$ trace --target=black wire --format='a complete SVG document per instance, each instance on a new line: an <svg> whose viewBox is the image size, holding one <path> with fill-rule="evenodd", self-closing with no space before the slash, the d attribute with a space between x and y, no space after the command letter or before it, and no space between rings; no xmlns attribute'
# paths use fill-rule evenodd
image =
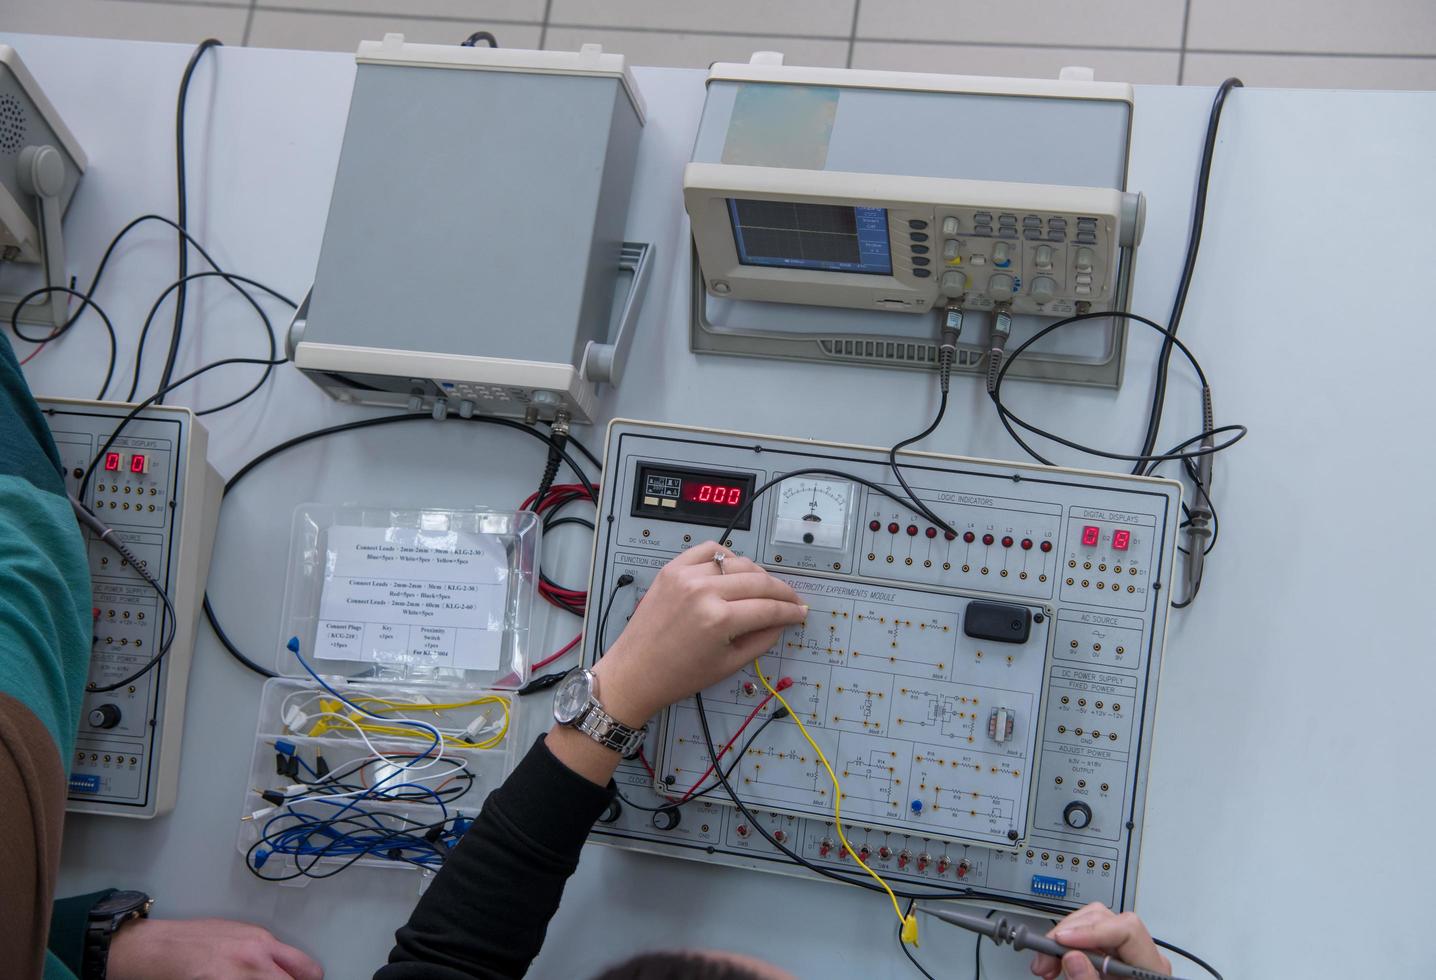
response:
<svg viewBox="0 0 1436 980"><path fill-rule="evenodd" d="M293 302L286 297L262 283L244 276L217 269L188 274L184 280L171 283L154 302L144 322L137 345L131 387L126 400L133 400L139 386L143 354L146 340L155 317L166 298L172 293L183 288L187 282L203 278L220 277L230 284L250 303L261 319L268 344L268 355L272 362L277 356L277 344L272 322L255 298L238 284L245 283L256 287L292 306ZM195 411L197 417L216 413L239 404L259 391L270 377L275 365L268 364L257 382L242 395L217 407Z"/></svg>
<svg viewBox="0 0 1436 980"><path fill-rule="evenodd" d="M175 121L177 198L177 229L184 233L178 243L178 279L181 283L177 297L173 330L160 381L161 394L159 403L163 403L163 392L170 383L176 364L182 333L187 289L185 285L188 269L187 210L188 212L185 145L185 122L188 91L194 71L205 52L222 44L218 39L207 38L196 46L183 73L177 96Z"/></svg>
<svg viewBox="0 0 1436 980"><path fill-rule="evenodd" d="M742 759L769 724L788 715L779 705L779 711L771 713L745 741L734 755L733 761L729 764L726 774L730 777L741 763ZM716 780L678 805L684 805L709 794L721 787L721 783Z"/></svg>
<svg viewBox="0 0 1436 980"><path fill-rule="evenodd" d="M1150 454L1155 446L1163 413L1169 364L1173 345L1193 278L1203 230L1207 195L1219 123L1227 97L1233 89L1243 86L1242 80L1233 77L1221 82L1211 106L1200 164L1186 251L1172 310L1168 322L1171 334L1163 343L1159 354L1147 429L1142 445L1142 455ZM1142 472L1138 464L1132 471L1135 475Z"/></svg>
<svg viewBox="0 0 1436 980"><path fill-rule="evenodd" d="M940 395L940 403L936 414L931 424L921 432L894 445L889 452L889 463L891 470L907 496L911 507L953 539L957 536L957 532L918 499L904 477L897 461L897 455L899 451L925 438L938 428L945 415L948 403L948 390L942 389Z"/></svg>
<svg viewBox="0 0 1436 980"><path fill-rule="evenodd" d="M1198 956L1176 945L1154 937L1153 942L1159 947L1186 958L1212 976L1216 980L1224 980L1221 973L1215 968Z"/></svg>
<svg viewBox="0 0 1436 980"><path fill-rule="evenodd" d="M1224 425L1205 430L1181 445L1185 446L1210 436L1237 433L1230 438L1213 446L1162 454L1145 453L1138 455L1119 453L1084 445L1035 426L1020 418L1002 403L1001 389L1008 372L1016 361L1029 347L1053 331L1082 321L1110 317L1122 318L1148 326L1169 338L1192 366L1203 388L1208 388L1206 376L1194 354L1172 331L1141 315L1119 311L1106 311L1076 315L1059 320L1041 329L1011 352L998 371L990 396L1004 426L1017 444L1034 459L1045 465L1054 465L1052 461L1041 455L1019 436L1013 427L1013 423L1030 432L1084 453L1109 459L1139 462L1143 464L1164 462L1169 460L1192 459L1221 452L1238 442L1247 434L1247 427L1239 424Z"/></svg>
<svg viewBox="0 0 1436 980"><path fill-rule="evenodd" d="M20 339L33 344L45 344L58 339L66 333L86 307L92 307L100 317L108 333L109 345L109 359L104 382L95 400L103 401L113 378L117 360L117 336L114 326L105 311L87 295L71 287L59 286L46 286L32 291L20 299L13 308L10 325L12 330ZM18 319L20 310L33 299L43 294L47 295L54 292L61 292L81 300L81 307L65 324L55 328L49 335L38 340L27 336L21 332Z"/></svg>
<svg viewBox="0 0 1436 980"><path fill-rule="evenodd" d="M603 468L603 463L595 454L570 433L568 437L568 443L577 448L584 457L593 465L595 469L601 472ZM553 422L546 421L541 423L552 429Z"/></svg>
<svg viewBox="0 0 1436 980"><path fill-rule="evenodd" d="M976 933L975 936L976 941L974 947L974 980L981 980L981 944L984 937L982 933ZM987 914L987 918L991 918L996 910L989 910Z"/></svg>
<svg viewBox="0 0 1436 980"><path fill-rule="evenodd" d="M101 459L106 455L124 427L142 412L168 392L185 384L201 375L217 368L234 364L272 364L285 363L287 359L272 360L253 358L229 358L216 361L202 367L161 388L155 393L136 405L118 422L108 438L87 468L81 481L77 497L83 500L95 468Z"/></svg>
<svg viewBox="0 0 1436 980"><path fill-rule="evenodd" d="M356 420L316 430L293 437L264 451L247 462L227 480L222 492L221 499L253 470L268 460L289 450L327 436L349 431L403 422L434 421L430 414L399 414ZM244 654L226 633L219 621L206 590L202 605L207 621L228 653L254 673L270 678L278 676L275 672L262 666ZM553 446L553 440L537 429L509 419L475 415L465 422L491 424L524 432L541 441ZM563 460L589 492L596 496L596 491L582 470L566 451L561 451Z"/></svg>
<svg viewBox="0 0 1436 980"><path fill-rule="evenodd" d="M896 929L896 936L900 949L918 972L927 980L935 980L934 976L921 965L907 943L903 941L902 935L904 923L900 922ZM910 900L904 917L911 917L917 900Z"/></svg>
<svg viewBox="0 0 1436 980"><path fill-rule="evenodd" d="M498 48L499 45L494 34L488 31L481 30L471 33L461 44L461 46L474 47L480 41L485 41L490 48Z"/></svg>

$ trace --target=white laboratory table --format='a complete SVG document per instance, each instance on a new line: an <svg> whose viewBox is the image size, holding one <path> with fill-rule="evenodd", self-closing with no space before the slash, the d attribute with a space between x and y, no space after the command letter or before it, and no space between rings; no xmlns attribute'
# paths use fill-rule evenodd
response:
<svg viewBox="0 0 1436 980"><path fill-rule="evenodd" d="M1420 822L1436 810L1429 732L1436 673L1429 609L1435 539L1430 506L1436 351L1426 294L1436 202L1436 94L1242 90L1232 98L1222 125L1201 262L1182 328L1214 383L1219 420L1249 423L1252 435L1217 463L1221 537L1196 606L1174 615L1161 681L1137 907L1155 932L1205 955L1232 977L1420 976L1436 965L1427 927L1436 868ZM248 875L233 844L261 686L201 627L191 680L178 807L154 822L71 816L63 849L62 892L116 884L154 893L160 915L220 915L257 921L322 959L333 978L365 977L382 959L417 894L413 872L360 869L302 889L262 883ZM926 424L935 388L902 371L696 356L687 349L686 235L679 186L703 96L702 71L637 70L649 106L628 237L657 244L660 263L625 383L605 405L611 414L886 445ZM348 55L223 48L197 74L190 105L191 228L227 268L301 295L315 267L354 69ZM729 870L593 847L569 887L533 976L577 979L637 949L684 945L728 947L772 959L802 977L915 977L896 947L891 911L873 895L815 881ZM291 513L304 500L514 506L542 470L541 447L507 431L439 424L345 435L266 465L224 505L209 582L218 610L245 649L274 651ZM188 46L0 35L17 48L89 153L92 165L67 220L71 269L86 279L114 231L141 211L174 214L173 106ZM1151 204L1132 308L1163 320L1174 290L1210 89L1138 88L1131 180ZM370 412L339 405L287 367L261 396L209 420L212 459L224 475L283 437ZM1138 440L1156 344L1135 334L1121 392L1013 384L1013 402L1087 440L1127 448ZM122 246L98 298L117 322L124 366L151 300L174 276L175 240L157 224ZM181 369L262 348L252 312L213 280L194 286ZM973 378L956 378L952 410L925 449L998 458L1018 456ZM26 369L38 393L93 397L105 347L92 317ZM920 955L939 978L971 974L972 938L929 924ZM1196 393L1186 369L1176 367L1164 445L1195 431ZM206 376L176 401L211 405L249 382L246 368ZM545 544L574 577L584 569L589 546L577 533ZM986 976L1025 977L1025 957L985 948ZM553 612L546 628L555 641L574 628L569 617ZM0 291L24 285L30 273L0 270ZM540 731L543 706L532 706L524 727ZM153 386L161 357L152 352L145 379ZM581 433L597 449L601 430Z"/></svg>

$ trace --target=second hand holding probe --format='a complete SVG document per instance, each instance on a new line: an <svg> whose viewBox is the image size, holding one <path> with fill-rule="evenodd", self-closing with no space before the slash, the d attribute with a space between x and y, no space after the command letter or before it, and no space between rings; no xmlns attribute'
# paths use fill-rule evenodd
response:
<svg viewBox="0 0 1436 980"><path fill-rule="evenodd" d="M1015 950L1029 949L1058 958L1069 952L1079 952L1086 956L1098 971L1106 976L1136 980L1175 980L1170 975L1129 965L1113 957L1063 945L1024 924L1010 922L1004 915L989 919L976 914L955 910L933 908L918 904L918 911L987 937L997 945L1009 942Z"/></svg>

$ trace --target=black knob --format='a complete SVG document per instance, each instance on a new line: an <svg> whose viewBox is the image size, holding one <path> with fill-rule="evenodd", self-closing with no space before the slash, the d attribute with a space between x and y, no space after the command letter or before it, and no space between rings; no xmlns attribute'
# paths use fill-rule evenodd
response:
<svg viewBox="0 0 1436 980"><path fill-rule="evenodd" d="M599 822L607 824L612 823L618 819L622 812L622 806L618 800L615 798L610 800L608 804L598 818Z"/></svg>
<svg viewBox="0 0 1436 980"><path fill-rule="evenodd" d="M1086 803L1079 801L1072 801L1064 808L1063 815L1064 822L1070 827L1076 829L1085 829L1090 825L1092 818L1091 808Z"/></svg>
<svg viewBox="0 0 1436 980"><path fill-rule="evenodd" d="M94 728L107 729L114 728L121 719L121 712L117 705L110 703L105 703L91 710L88 716L89 725Z"/></svg>
<svg viewBox="0 0 1436 980"><path fill-rule="evenodd" d="M674 830L679 825L681 818L681 811L677 806L661 808L652 814L652 823L655 828L664 831Z"/></svg>

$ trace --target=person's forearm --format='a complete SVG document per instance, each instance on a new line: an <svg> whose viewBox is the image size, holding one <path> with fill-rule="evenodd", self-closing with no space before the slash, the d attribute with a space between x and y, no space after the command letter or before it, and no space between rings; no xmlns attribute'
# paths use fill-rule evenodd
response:
<svg viewBox="0 0 1436 980"><path fill-rule="evenodd" d="M472 977L505 978L522 976L541 947L549 920L557 909L566 882L575 869L587 832L610 799L600 765L561 733L540 739L501 788L490 796L476 822L448 858L406 925L398 931L388 965L379 970L375 980L401 980ZM614 756L607 769L610 775L618 757Z"/></svg>

